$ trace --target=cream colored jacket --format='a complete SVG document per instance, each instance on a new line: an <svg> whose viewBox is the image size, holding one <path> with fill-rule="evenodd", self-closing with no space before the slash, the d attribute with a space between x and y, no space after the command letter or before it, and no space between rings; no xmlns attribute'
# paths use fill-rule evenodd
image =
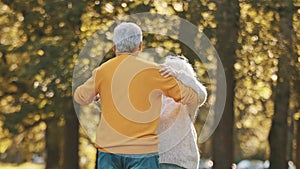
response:
<svg viewBox="0 0 300 169"><path fill-rule="evenodd" d="M193 123L197 114L198 107L202 105L206 100L207 96L207 92L205 87L195 78L188 75L181 71L175 79L179 80L185 85L192 88L197 92L198 96L198 102L189 105L185 105L176 102L171 98L163 96L163 105L161 113L161 117L158 130L159 134L159 148L160 158L159 156L160 163L164 163L175 164L182 167L189 169L198 169L199 165L200 156L197 144L197 134Z"/></svg>

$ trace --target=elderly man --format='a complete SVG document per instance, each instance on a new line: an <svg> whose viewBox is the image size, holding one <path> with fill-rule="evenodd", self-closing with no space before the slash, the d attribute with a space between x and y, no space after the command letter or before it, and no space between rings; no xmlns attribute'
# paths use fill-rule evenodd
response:
<svg viewBox="0 0 300 169"><path fill-rule="evenodd" d="M98 169L154 169L159 168L158 151L158 138L157 131L161 107L161 101L162 95L172 98L177 102L184 104L188 104L193 102L198 99L196 94L191 88L187 87L172 77L165 78L160 75L159 70L161 68L154 64L145 62L135 58L142 49L142 31L135 23L123 22L114 29L114 36L113 40L116 57L111 59L94 70L91 77L82 85L75 90L74 96L74 100L78 103L83 105L91 103L96 95L100 94L100 105L102 109L101 119L96 132L96 146L99 150L97 162Z"/></svg>

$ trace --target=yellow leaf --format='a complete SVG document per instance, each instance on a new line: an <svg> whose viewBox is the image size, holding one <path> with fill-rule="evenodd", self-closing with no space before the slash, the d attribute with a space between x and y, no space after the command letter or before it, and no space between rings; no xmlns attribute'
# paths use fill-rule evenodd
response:
<svg viewBox="0 0 300 169"><path fill-rule="evenodd" d="M45 99L43 100L39 103L38 108L40 109L44 108L47 103L47 100Z"/></svg>

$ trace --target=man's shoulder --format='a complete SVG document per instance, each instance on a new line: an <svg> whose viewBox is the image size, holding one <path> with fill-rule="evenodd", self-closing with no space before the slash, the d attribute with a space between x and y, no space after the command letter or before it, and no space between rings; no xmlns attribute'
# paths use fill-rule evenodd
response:
<svg viewBox="0 0 300 169"><path fill-rule="evenodd" d="M103 63L99 66L95 69L101 70L104 69L110 69L111 66L115 64L114 63L116 59L116 57L112 58Z"/></svg>
<svg viewBox="0 0 300 169"><path fill-rule="evenodd" d="M141 63L154 68L158 68L160 66L158 64L152 61L147 60L142 58L136 58L137 61L141 62Z"/></svg>
<svg viewBox="0 0 300 169"><path fill-rule="evenodd" d="M137 61L135 65L133 66L135 66L138 71L139 69L140 74L149 77L149 80L154 78L155 77L162 77L159 72L160 66L157 64L153 62L139 59L136 59Z"/></svg>
<svg viewBox="0 0 300 169"><path fill-rule="evenodd" d="M136 61L138 65L146 70L154 70L152 71L156 70L158 73L158 71L160 68L160 67L157 63L150 61L140 58L136 58Z"/></svg>
<svg viewBox="0 0 300 169"><path fill-rule="evenodd" d="M113 70L117 68L118 67L123 67L123 65L126 69L126 67L130 69L133 68L135 70L139 70L139 72L141 72L149 74L149 73L153 75L154 74L157 76L159 73L160 66L157 63L143 59L144 58L129 57L126 59L119 59L113 58L100 65L100 66L96 68L97 72L105 72ZM131 68L129 68L130 66Z"/></svg>

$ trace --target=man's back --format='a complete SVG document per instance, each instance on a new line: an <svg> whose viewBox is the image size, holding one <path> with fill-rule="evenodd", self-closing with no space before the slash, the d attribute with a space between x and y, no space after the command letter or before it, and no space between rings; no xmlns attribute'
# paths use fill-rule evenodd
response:
<svg viewBox="0 0 300 169"><path fill-rule="evenodd" d="M161 96L163 93L174 98L176 100L180 100L180 89L175 78L164 78L159 74L158 67L155 65L144 62L137 59L133 56L127 55L120 55L104 64L96 70L95 77L95 85L96 93L100 93L102 111L102 115L100 123L97 130L96 143L100 151L124 154L139 154L156 152L158 151L157 147L158 141L156 132L157 128L161 106Z"/></svg>
<svg viewBox="0 0 300 169"><path fill-rule="evenodd" d="M160 75L158 66L144 62L131 55L122 54L112 59L102 65L93 72L93 76L82 85L75 90L74 97L75 101L81 104L89 104L96 94L100 94L100 103L102 110L102 114L100 122L96 132L96 147L102 152L108 152L116 154L144 154L158 152L158 143L157 130L161 106L161 98L162 94L172 98L176 101L187 103L191 100L197 100L197 95L191 88L185 87L179 82L172 77L165 78Z"/></svg>

